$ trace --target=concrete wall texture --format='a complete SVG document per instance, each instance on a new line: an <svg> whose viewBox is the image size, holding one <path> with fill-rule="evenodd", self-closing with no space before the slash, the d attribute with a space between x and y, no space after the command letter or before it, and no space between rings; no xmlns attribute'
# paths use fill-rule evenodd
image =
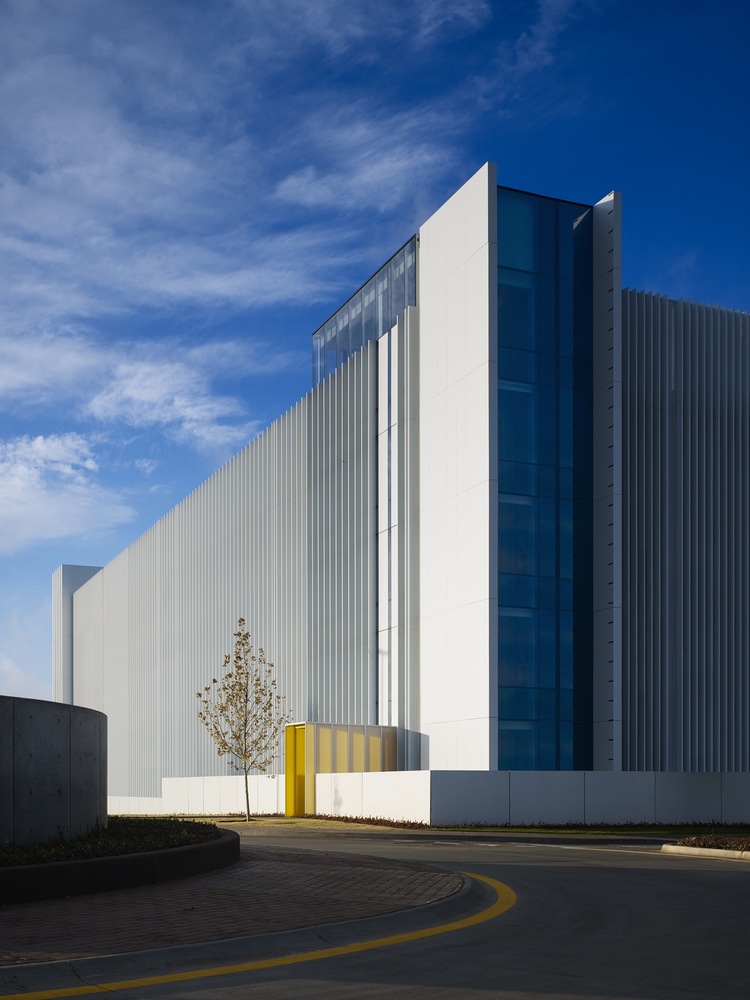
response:
<svg viewBox="0 0 750 1000"><path fill-rule="evenodd" d="M76 706L38 700L0 696L0 845L20 845L59 839L69 839L87 833L99 824L107 825L107 720L105 714Z"/></svg>

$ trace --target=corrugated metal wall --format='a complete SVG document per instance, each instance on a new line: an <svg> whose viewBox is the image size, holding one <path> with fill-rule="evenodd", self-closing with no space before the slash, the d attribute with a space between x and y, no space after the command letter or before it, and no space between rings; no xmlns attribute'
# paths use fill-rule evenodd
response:
<svg viewBox="0 0 750 1000"><path fill-rule="evenodd" d="M197 717L196 691L212 680L233 643L232 633L240 615L276 666L279 687L295 720L361 724L376 722L376 622L377 344L358 353L74 594L74 701L106 712L110 719L110 795L159 795L161 777L229 773Z"/></svg>
<svg viewBox="0 0 750 1000"><path fill-rule="evenodd" d="M747 771L750 763L750 315L627 290L623 294L624 385L623 390L624 568L623 591L623 767L632 770Z"/></svg>

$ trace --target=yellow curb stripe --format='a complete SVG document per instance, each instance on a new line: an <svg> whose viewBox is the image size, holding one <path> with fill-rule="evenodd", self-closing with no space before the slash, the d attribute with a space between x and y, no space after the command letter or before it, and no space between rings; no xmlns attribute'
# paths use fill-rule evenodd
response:
<svg viewBox="0 0 750 1000"><path fill-rule="evenodd" d="M9 994L0 996L0 1000L22 997L26 1000L54 1000L58 998L82 996L103 992L112 992L157 985L176 983L268 969L346 955L422 939L459 930L485 922L503 914L517 902L517 896L509 886L487 876L465 872L470 877L489 885L496 892L496 899L490 906L474 915L442 925L352 944L322 949L299 954L224 966L175 973L130 980L41 991Z"/></svg>

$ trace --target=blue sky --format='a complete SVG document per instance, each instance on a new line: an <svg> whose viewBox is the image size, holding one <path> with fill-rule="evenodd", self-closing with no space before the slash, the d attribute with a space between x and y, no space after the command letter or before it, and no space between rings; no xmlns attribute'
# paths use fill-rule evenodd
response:
<svg viewBox="0 0 750 1000"><path fill-rule="evenodd" d="M630 286L750 310L748 235L750 231L747 41L750 36L750 5L743 0L423 0L72 0L0 0L0 694L51 696L50 577L61 562L102 566L310 388L311 332L486 160L497 161L500 184L592 203L615 187L623 193L625 282Z"/></svg>

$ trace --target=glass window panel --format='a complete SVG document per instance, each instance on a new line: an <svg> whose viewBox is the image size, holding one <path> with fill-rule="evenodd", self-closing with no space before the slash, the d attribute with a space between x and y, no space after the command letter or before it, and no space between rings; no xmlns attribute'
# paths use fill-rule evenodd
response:
<svg viewBox="0 0 750 1000"><path fill-rule="evenodd" d="M498 358L498 374L501 379L522 382L536 382L536 356L533 352L500 347Z"/></svg>
<svg viewBox="0 0 750 1000"><path fill-rule="evenodd" d="M573 470L570 468L560 468L559 473L559 497L572 498L573 494Z"/></svg>
<svg viewBox="0 0 750 1000"><path fill-rule="evenodd" d="M499 639L499 677L501 685L535 687L537 680L537 627L536 612L530 609L520 608L509 609L505 608L499 611L498 625Z"/></svg>
<svg viewBox="0 0 750 1000"><path fill-rule="evenodd" d="M557 505L555 499L540 497L538 501L538 571L540 576L555 577L557 572L556 550L557 532ZM549 606L545 604L541 606Z"/></svg>
<svg viewBox="0 0 750 1000"><path fill-rule="evenodd" d="M559 769L564 770L572 770L574 765L573 749L573 722L559 722Z"/></svg>
<svg viewBox="0 0 750 1000"><path fill-rule="evenodd" d="M325 374L324 345L324 340L321 333L316 333L313 337L313 384L316 385L324 378Z"/></svg>
<svg viewBox="0 0 750 1000"><path fill-rule="evenodd" d="M510 495L500 497L499 514L499 571L504 573L536 575L537 553L537 519L536 500L531 497Z"/></svg>
<svg viewBox="0 0 750 1000"><path fill-rule="evenodd" d="M397 318L404 310L406 303L405 270L404 250L401 250L389 263L391 291L390 316L390 326L394 325Z"/></svg>
<svg viewBox="0 0 750 1000"><path fill-rule="evenodd" d="M549 385L555 385L557 382L557 360L554 354L537 354L537 382Z"/></svg>
<svg viewBox="0 0 750 1000"><path fill-rule="evenodd" d="M499 488L501 492L507 493L533 495L537 494L537 466L525 463L516 463L504 461L499 461Z"/></svg>
<svg viewBox="0 0 750 1000"><path fill-rule="evenodd" d="M561 356L572 357L573 353L573 327L574 323L573 304L573 283L569 281L559 281L559 352Z"/></svg>
<svg viewBox="0 0 750 1000"><path fill-rule="evenodd" d="M336 349L336 322L335 318L326 322L324 335L325 339L325 371L327 375L333 372L337 366Z"/></svg>
<svg viewBox="0 0 750 1000"><path fill-rule="evenodd" d="M527 462L536 462L536 390L534 386L500 381L499 386L498 416L499 458L505 460Z"/></svg>
<svg viewBox="0 0 750 1000"><path fill-rule="evenodd" d="M538 197L534 198L536 219L537 261L536 271L540 274L547 275L554 275L556 270L558 254L557 215L557 203L551 199Z"/></svg>
<svg viewBox="0 0 750 1000"><path fill-rule="evenodd" d="M500 573L499 578L498 602L500 606L533 608L537 606L537 579L529 576L505 574Z"/></svg>
<svg viewBox="0 0 750 1000"><path fill-rule="evenodd" d="M376 286L375 279L371 279L362 290L363 343L366 343L377 338L379 334L377 325Z"/></svg>
<svg viewBox="0 0 750 1000"><path fill-rule="evenodd" d="M571 389L565 388L559 388L559 464L564 467L572 467L573 463L573 394Z"/></svg>
<svg viewBox="0 0 750 1000"><path fill-rule="evenodd" d="M559 366L559 372L558 379L559 385L570 388L574 383L574 364L572 358L562 356L558 358Z"/></svg>
<svg viewBox="0 0 750 1000"><path fill-rule="evenodd" d="M537 716L537 689L531 688L501 687L499 693L499 709L500 717L504 720L535 720Z"/></svg>
<svg viewBox="0 0 750 1000"><path fill-rule="evenodd" d="M406 305L416 306L416 257L415 240L411 240L405 249L405 258L406 274L405 278L406 290Z"/></svg>
<svg viewBox="0 0 750 1000"><path fill-rule="evenodd" d="M559 596L559 607L572 610L573 604L573 591L572 580L568 579L560 579Z"/></svg>
<svg viewBox="0 0 750 1000"><path fill-rule="evenodd" d="M387 272L386 274L382 270L376 277L376 306L378 338L390 328L390 292Z"/></svg>
<svg viewBox="0 0 750 1000"><path fill-rule="evenodd" d="M548 577L540 577L538 580L538 606L541 608L554 609L557 605L557 579Z"/></svg>
<svg viewBox="0 0 750 1000"><path fill-rule="evenodd" d="M553 386L541 385L536 388L538 403L538 428L537 459L540 464L557 466L557 389Z"/></svg>
<svg viewBox="0 0 750 1000"><path fill-rule="evenodd" d="M360 293L351 300L349 308L349 353L354 353L360 349L362 345L362 298Z"/></svg>
<svg viewBox="0 0 750 1000"><path fill-rule="evenodd" d="M573 507L572 500L561 500L559 502L559 567L558 572L561 578L572 579L573 575Z"/></svg>
<svg viewBox="0 0 750 1000"><path fill-rule="evenodd" d="M538 717L540 721L555 721L558 713L558 703L557 690L554 688L539 689L537 702L538 710Z"/></svg>
<svg viewBox="0 0 750 1000"><path fill-rule="evenodd" d="M537 223L534 199L525 194L501 188L498 192L498 246L499 260L502 265L532 272L537 269L537 257L536 234Z"/></svg>
<svg viewBox="0 0 750 1000"><path fill-rule="evenodd" d="M498 292L498 323L499 343L504 346L529 351L536 350L536 341L535 276L521 272L501 271Z"/></svg>
<svg viewBox="0 0 750 1000"><path fill-rule="evenodd" d="M557 616L554 610L540 610L536 612L538 626L537 649L537 666L538 682L541 687L555 688L557 682L557 649L558 635Z"/></svg>
<svg viewBox="0 0 750 1000"><path fill-rule="evenodd" d="M557 749L557 731L556 722L538 722L538 733L537 760L536 767L540 770L556 770L558 757Z"/></svg>
<svg viewBox="0 0 750 1000"><path fill-rule="evenodd" d="M557 493L557 471L554 466L537 466L538 472L538 492L540 496L551 497L555 497Z"/></svg>
<svg viewBox="0 0 750 1000"><path fill-rule="evenodd" d="M536 768L536 748L537 738L536 731L537 723L525 721L519 722L508 721L499 723L498 730L498 766L500 770L527 770Z"/></svg>
<svg viewBox="0 0 750 1000"><path fill-rule="evenodd" d="M563 278L572 280L574 276L574 242L577 229L576 222L580 225L585 216L591 214L591 210L576 204L560 202L558 206L558 230L559 234L558 261L559 274Z"/></svg>
<svg viewBox="0 0 750 1000"><path fill-rule="evenodd" d="M572 722L574 719L573 689L561 689L559 693L559 716L561 721Z"/></svg>
<svg viewBox="0 0 750 1000"><path fill-rule="evenodd" d="M559 614L559 647L560 675L559 686L564 689L573 689L573 616L571 610L561 610Z"/></svg>

